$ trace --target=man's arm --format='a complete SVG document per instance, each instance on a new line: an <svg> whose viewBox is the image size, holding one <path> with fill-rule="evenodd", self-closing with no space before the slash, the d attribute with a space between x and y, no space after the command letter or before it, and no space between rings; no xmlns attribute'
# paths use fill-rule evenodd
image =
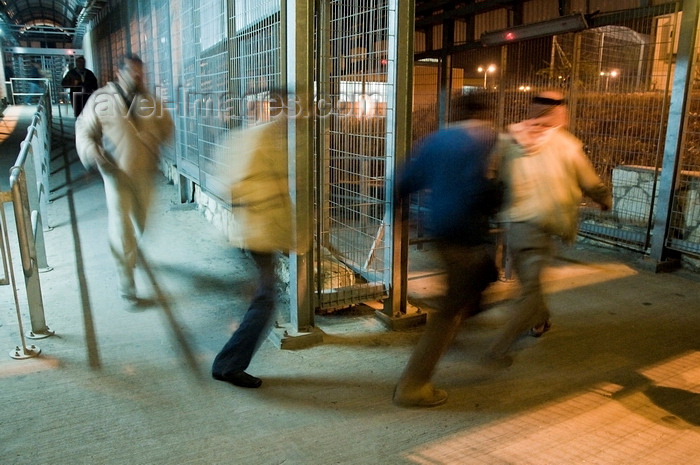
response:
<svg viewBox="0 0 700 465"><path fill-rule="evenodd" d="M612 197L610 191L601 180L587 156L581 150L580 155L575 158L579 184L585 194L599 204L604 211L609 210L612 206Z"/></svg>
<svg viewBox="0 0 700 465"><path fill-rule="evenodd" d="M92 71L86 70L85 80L83 84L83 88L85 92L93 92L99 88L99 84L95 75Z"/></svg>
<svg viewBox="0 0 700 465"><path fill-rule="evenodd" d="M66 73L61 82L62 87L74 87L78 86L79 83L76 78L72 70Z"/></svg>
<svg viewBox="0 0 700 465"><path fill-rule="evenodd" d="M93 94L88 100L83 110L77 119L75 124L76 144L76 150L81 161L86 168L90 168L96 166L104 167L115 166L114 162L105 153L102 144L102 126L95 110L96 100L98 100L102 94Z"/></svg>

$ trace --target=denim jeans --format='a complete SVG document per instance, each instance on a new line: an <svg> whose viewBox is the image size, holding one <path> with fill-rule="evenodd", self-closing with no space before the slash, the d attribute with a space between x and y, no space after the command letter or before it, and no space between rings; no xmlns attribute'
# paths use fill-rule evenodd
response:
<svg viewBox="0 0 700 465"><path fill-rule="evenodd" d="M256 293L249 306L240 325L215 358L212 367L212 373L223 376L246 370L255 352L264 338L274 313L275 308L276 286L277 280L275 270L276 254L249 251L250 255L256 265L259 275L259 283Z"/></svg>

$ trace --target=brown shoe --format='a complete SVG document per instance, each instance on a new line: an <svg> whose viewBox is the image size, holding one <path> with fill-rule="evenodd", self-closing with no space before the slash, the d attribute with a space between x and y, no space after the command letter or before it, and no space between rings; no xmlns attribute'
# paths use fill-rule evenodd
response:
<svg viewBox="0 0 700 465"><path fill-rule="evenodd" d="M445 403L448 397L447 391L435 388L429 383L420 388L409 392L402 392L399 394L398 386L395 388L393 396L393 403L398 406L403 407L419 407L417 408L433 407L441 405Z"/></svg>

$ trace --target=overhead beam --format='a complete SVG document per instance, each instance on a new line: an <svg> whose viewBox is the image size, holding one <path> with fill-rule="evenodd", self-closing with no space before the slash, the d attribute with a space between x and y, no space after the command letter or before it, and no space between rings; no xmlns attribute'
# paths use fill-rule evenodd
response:
<svg viewBox="0 0 700 465"><path fill-rule="evenodd" d="M425 14L431 15L435 11L439 10L444 9L445 6L454 6L455 3L454 0L437 0L433 1L427 1L415 6L415 17Z"/></svg>
<svg viewBox="0 0 700 465"><path fill-rule="evenodd" d="M447 48L443 48L436 50L431 50L418 53L414 55L415 60L419 60L429 58L439 58L445 55L449 55L464 51L473 50L479 48L484 48L480 41L473 41L464 43Z"/></svg>
<svg viewBox="0 0 700 465"><path fill-rule="evenodd" d="M589 29L603 26L620 24L626 21L669 14L675 11L675 3L668 3L654 6L650 6L593 15L584 15ZM438 58L446 54L452 54L483 47L485 45L479 40L473 40L455 46L426 51L415 54L415 59L418 60L428 58ZM511 3L513 2L494 0L489 2L485 2L470 6L474 7L484 5L488 5L479 14L497 3ZM461 13L467 9L460 9L460 15Z"/></svg>
<svg viewBox="0 0 700 465"><path fill-rule="evenodd" d="M441 24L449 20L453 20L467 17L515 5L517 2L513 0L489 0L484 2L461 5L451 10L425 17L416 20L416 29L421 30L437 24Z"/></svg>
<svg viewBox="0 0 700 465"><path fill-rule="evenodd" d="M615 25L633 20L658 16L675 12L675 3L667 3L658 5L618 11L593 15L587 15L587 21L590 28L600 27L610 25Z"/></svg>
<svg viewBox="0 0 700 465"><path fill-rule="evenodd" d="M43 25L40 26L36 25L10 25L11 28L14 34L20 37L27 35L62 35L71 37L76 33L76 29L72 27L51 26Z"/></svg>
<svg viewBox="0 0 700 465"><path fill-rule="evenodd" d="M33 55L46 55L44 56L53 55L57 56L68 55L82 55L83 51L82 49L77 49L73 48L69 49L57 48L47 48L25 47L10 47L12 48L6 49L14 54Z"/></svg>

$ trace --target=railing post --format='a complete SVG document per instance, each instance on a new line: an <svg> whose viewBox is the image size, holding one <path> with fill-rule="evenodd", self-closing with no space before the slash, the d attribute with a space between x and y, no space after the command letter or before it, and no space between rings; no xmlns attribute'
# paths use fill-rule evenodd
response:
<svg viewBox="0 0 700 465"><path fill-rule="evenodd" d="M25 177L26 184L32 188L26 188L26 192L30 216L34 246L36 250L37 266L43 270L50 270L47 261L43 231L43 219L47 217L45 198L47 194L44 183L39 175L39 170L35 167L38 156L34 154L42 150L35 151L37 137L27 137L29 141L25 140L21 144L22 149L27 144L29 144L27 148L28 152L23 170ZM36 135L38 131L34 131L34 136Z"/></svg>
<svg viewBox="0 0 700 465"><path fill-rule="evenodd" d="M51 145L50 138L50 121L51 123L50 110L41 104L39 110L36 114L37 120L37 139L36 144L32 144L36 174L36 180L37 190L39 197L39 203L38 208L41 215L43 226L43 231L51 230L48 221L47 209L49 192L49 169ZM38 146L40 150L33 150Z"/></svg>
<svg viewBox="0 0 700 465"><path fill-rule="evenodd" d="M18 166L11 168L11 188L12 200L17 230L23 273L25 277L25 284L29 307L32 330L28 337L35 338L48 337L54 333L49 329L45 322L43 302L37 264L36 251L31 223L31 217L27 192L27 184L23 169Z"/></svg>
<svg viewBox="0 0 700 465"><path fill-rule="evenodd" d="M0 208L0 242L2 246L2 258L6 276L9 274L9 282L11 285L16 311L19 329L21 343L21 347L17 346L9 352L10 357L14 359L25 359L38 356L41 351L36 345L27 346L24 333L21 313L20 309L16 282L12 265L11 253L9 247L9 241L7 223L4 208ZM9 191L0 192L0 206L12 201Z"/></svg>

